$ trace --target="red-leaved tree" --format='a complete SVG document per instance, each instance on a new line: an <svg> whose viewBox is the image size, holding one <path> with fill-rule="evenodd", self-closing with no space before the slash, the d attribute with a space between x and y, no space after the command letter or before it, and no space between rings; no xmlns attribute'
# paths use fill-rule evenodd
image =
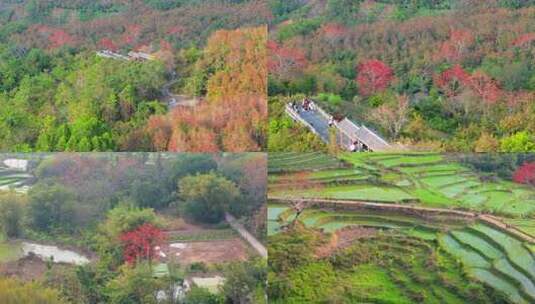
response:
<svg viewBox="0 0 535 304"><path fill-rule="evenodd" d="M517 47L519 47L530 46L535 40L535 33L527 33L520 36L516 39L513 41L513 45Z"/></svg>
<svg viewBox="0 0 535 304"><path fill-rule="evenodd" d="M515 171L513 175L513 181L517 182L518 183L534 185L535 187L535 162L531 162L531 163L526 162Z"/></svg>
<svg viewBox="0 0 535 304"><path fill-rule="evenodd" d="M124 260L130 264L134 264L141 259L153 260L156 252L154 248L161 245L165 240L165 235L160 229L149 223L145 223L134 230L121 234L120 238L123 248L123 254Z"/></svg>
<svg viewBox="0 0 535 304"><path fill-rule="evenodd" d="M374 60L368 60L362 63L357 67L358 73L356 80L359 86L359 90L362 95L368 96L386 89L390 84L394 77L393 71L388 65L381 61L373 59Z"/></svg>
<svg viewBox="0 0 535 304"><path fill-rule="evenodd" d="M332 43L340 40L344 38L348 31L347 28L340 24L336 23L328 23L324 25L323 25L321 29L321 31L324 37Z"/></svg>
<svg viewBox="0 0 535 304"><path fill-rule="evenodd" d="M444 92L449 98L457 95L462 92L462 89L466 88L470 90L479 97L487 104L494 104L501 98L503 94L496 81L484 73L479 71L470 74L463 69L460 65L456 65L443 72L435 78L435 82Z"/></svg>
<svg viewBox="0 0 535 304"><path fill-rule="evenodd" d="M118 50L118 46L114 43L112 39L105 37L100 40L98 44L99 48L108 49L106 50L116 51Z"/></svg>
<svg viewBox="0 0 535 304"><path fill-rule="evenodd" d="M460 65L456 65L444 71L434 79L437 86L441 88L448 97L454 96L460 93L461 86L466 85L471 75L463 69Z"/></svg>
<svg viewBox="0 0 535 304"><path fill-rule="evenodd" d="M268 58L268 70L273 74L279 75L281 77L286 77L293 73L302 69L307 65L307 60L305 54L302 50L295 48L288 47L280 45L274 41L268 41L267 45L269 57Z"/></svg>
<svg viewBox="0 0 535 304"><path fill-rule="evenodd" d="M493 104L497 102L502 96L502 92L497 83L497 82L487 75L479 71L472 74L469 80L468 84L471 90L478 96L487 104Z"/></svg>
<svg viewBox="0 0 535 304"><path fill-rule="evenodd" d="M475 40L474 35L470 32L466 30L452 29L450 32L450 39L442 44L439 50L438 57L441 59L445 59L451 62L460 61L468 52L468 48L474 44Z"/></svg>

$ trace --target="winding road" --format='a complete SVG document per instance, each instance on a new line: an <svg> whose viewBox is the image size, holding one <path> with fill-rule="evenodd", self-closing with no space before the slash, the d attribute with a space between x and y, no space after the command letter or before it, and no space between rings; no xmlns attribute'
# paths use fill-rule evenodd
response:
<svg viewBox="0 0 535 304"><path fill-rule="evenodd" d="M193 107L197 105L200 99L190 97L183 95L174 94L170 92L170 88L179 81L176 72L173 71L172 75L172 79L163 85L161 90L162 98L162 102L165 102L167 106L169 111L173 109L178 106ZM100 51L96 51L96 56L117 60L131 60L131 57L125 56L124 55L107 50L102 50Z"/></svg>
<svg viewBox="0 0 535 304"><path fill-rule="evenodd" d="M175 76L169 81L163 85L161 91L163 98L162 100L166 103L169 111L173 109L178 106L193 107L197 105L199 101L197 98L191 98L184 95L174 94L170 92L170 88L180 80Z"/></svg>

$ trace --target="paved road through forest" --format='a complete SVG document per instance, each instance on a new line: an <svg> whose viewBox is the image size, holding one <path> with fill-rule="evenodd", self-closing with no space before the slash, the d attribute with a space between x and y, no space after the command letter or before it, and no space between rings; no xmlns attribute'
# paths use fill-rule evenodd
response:
<svg viewBox="0 0 535 304"><path fill-rule="evenodd" d="M180 105L181 106L192 107L198 104L198 98L189 98L184 95L180 95L171 93L170 88L180 80L175 76L169 81L163 85L161 92L163 96L163 100L166 102L169 111Z"/></svg>

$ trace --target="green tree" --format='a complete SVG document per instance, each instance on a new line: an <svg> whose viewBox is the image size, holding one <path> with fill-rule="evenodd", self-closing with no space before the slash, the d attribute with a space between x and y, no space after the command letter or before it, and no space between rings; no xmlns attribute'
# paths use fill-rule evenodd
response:
<svg viewBox="0 0 535 304"><path fill-rule="evenodd" d="M109 236L115 238L124 232L133 230L146 223L150 223L156 225L158 225L156 214L154 213L153 209L149 209L135 208L122 205L109 211L107 215L106 221L99 226L99 230Z"/></svg>
<svg viewBox="0 0 535 304"><path fill-rule="evenodd" d="M25 195L18 194L14 192L9 192L0 194L0 224L2 228L4 234L9 237L16 237L20 236L22 228L22 224L23 208L27 203L27 199Z"/></svg>
<svg viewBox="0 0 535 304"><path fill-rule="evenodd" d="M525 131L523 131L514 134L508 137L503 138L500 143L500 147L502 152L531 152L535 151L535 136Z"/></svg>
<svg viewBox="0 0 535 304"><path fill-rule="evenodd" d="M40 183L31 188L29 192L29 198L28 213L31 225L35 229L46 231L50 231L55 228L72 231L74 222L74 207L75 195L72 191L61 185L57 184Z"/></svg>
<svg viewBox="0 0 535 304"><path fill-rule="evenodd" d="M222 288L223 295L232 303L259 303L266 299L258 299L255 301L251 300L257 295L255 293L257 289L265 290L266 287L267 273L265 261L261 260L252 260L245 262L235 262L228 265L224 271L225 283ZM260 297L264 297L263 293Z"/></svg>
<svg viewBox="0 0 535 304"><path fill-rule="evenodd" d="M178 185L180 199L184 200L186 212L196 220L203 222L216 223L222 220L224 216L224 212L228 209L230 205L241 198L240 193L236 185L227 179L212 172L207 174L198 174L194 176L188 176L181 179Z"/></svg>
<svg viewBox="0 0 535 304"><path fill-rule="evenodd" d="M328 20L334 20L342 23L349 24L355 23L358 18L356 18L360 8L360 0L328 0L327 3L326 14Z"/></svg>
<svg viewBox="0 0 535 304"><path fill-rule="evenodd" d="M151 178L151 176L140 176L142 177L133 181L131 187L132 191L131 195L133 200L135 200L137 207L148 208L154 208L156 209L164 207L169 203L169 194L165 190L164 185L160 184L157 179Z"/></svg>
<svg viewBox="0 0 535 304"><path fill-rule="evenodd" d="M158 303L155 295L158 290L163 287L161 283L153 277L151 266L147 263L138 263L135 267L128 265L124 265L120 268L120 272L118 276L107 283L105 288L105 292L108 297L110 304L154 304Z"/></svg>
<svg viewBox="0 0 535 304"><path fill-rule="evenodd" d="M0 303L19 304L63 304L67 302L62 299L59 292L53 289L43 287L43 286L36 282L24 283L18 281L10 278L0 278Z"/></svg>
<svg viewBox="0 0 535 304"><path fill-rule="evenodd" d="M218 166L213 157L213 155L207 154L184 154L174 162L171 168L172 175L175 184L178 179L187 175L204 174L217 169L217 165Z"/></svg>
<svg viewBox="0 0 535 304"><path fill-rule="evenodd" d="M41 16L41 9L38 1L36 0L30 0L26 5L25 9L30 19L39 19Z"/></svg>
<svg viewBox="0 0 535 304"><path fill-rule="evenodd" d="M213 294L206 288L192 287L190 291L187 294L184 301L185 304L220 304L224 303L224 299L221 296Z"/></svg>

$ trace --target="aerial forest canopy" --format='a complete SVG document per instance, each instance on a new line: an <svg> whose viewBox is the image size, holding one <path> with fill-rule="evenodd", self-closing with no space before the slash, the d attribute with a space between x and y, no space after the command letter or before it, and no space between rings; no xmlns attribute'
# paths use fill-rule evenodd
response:
<svg viewBox="0 0 535 304"><path fill-rule="evenodd" d="M318 1L269 1L272 12L268 50L270 110L269 151L310 149L318 144L303 133L303 129L290 121L282 111L284 104L309 96L323 108L337 117L348 117L354 121L374 128L393 142L398 142L410 148L437 151L518 152L535 150L535 77L534 58L535 44L534 1L481 1L477 0L421 1L358 1L340 0Z"/></svg>
<svg viewBox="0 0 535 304"><path fill-rule="evenodd" d="M262 1L228 1L224 0L202 1L37 1L2 1L0 7L0 151L149 151L160 150L183 151L256 151L265 148L267 74L266 51L267 31L264 25L270 16L269 7ZM193 103L186 106L170 106L178 101ZM227 53L228 46L233 52Z"/></svg>

